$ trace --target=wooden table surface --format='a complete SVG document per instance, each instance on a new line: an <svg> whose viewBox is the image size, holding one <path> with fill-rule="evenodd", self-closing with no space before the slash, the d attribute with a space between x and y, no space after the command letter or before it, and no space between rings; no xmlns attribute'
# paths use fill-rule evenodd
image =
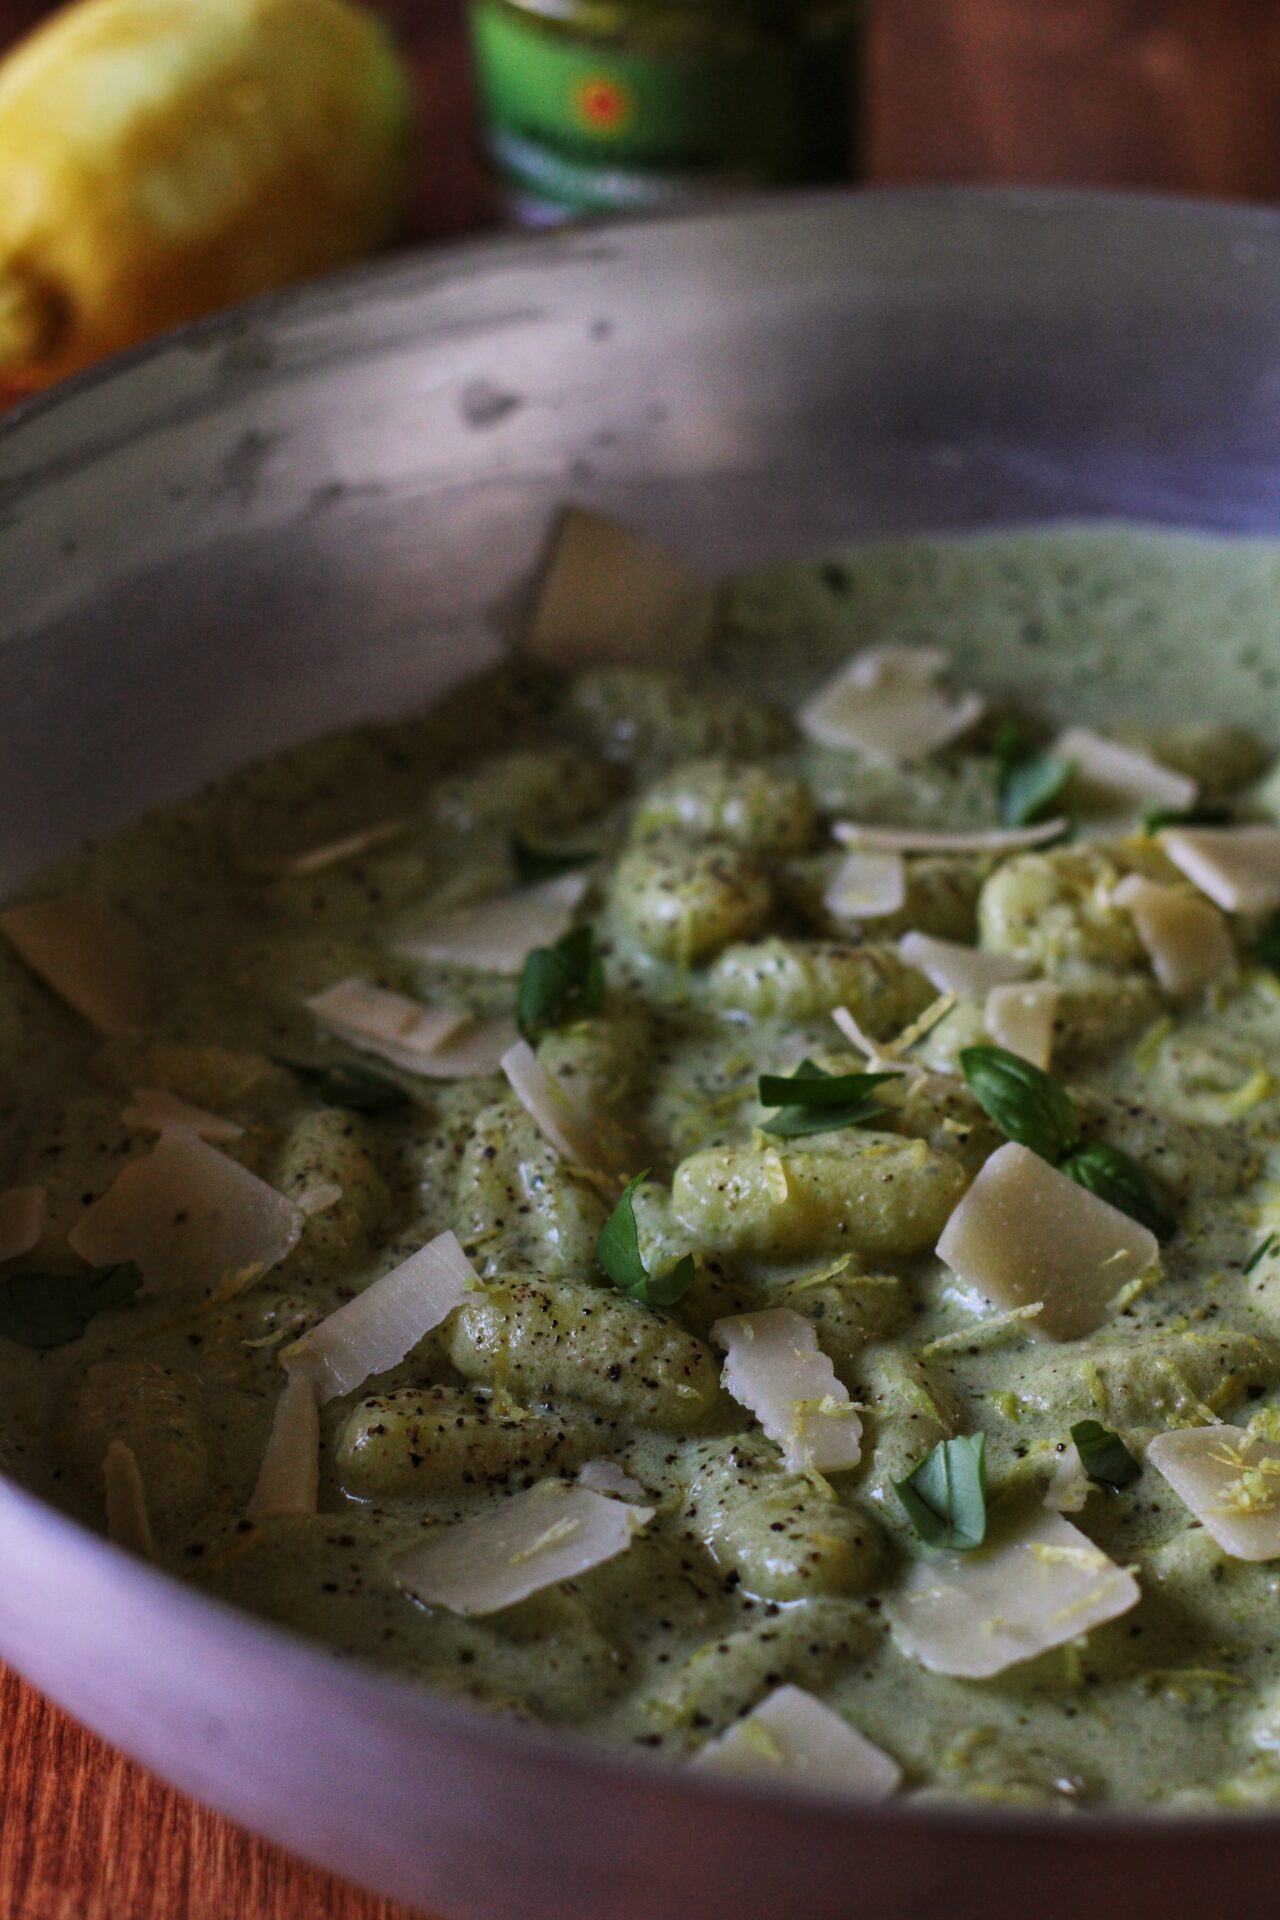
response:
<svg viewBox="0 0 1280 1920"><path fill-rule="evenodd" d="M883 0L875 8L867 167L883 182L971 179L1103 183L1280 199L1280 9L1274 0ZM183 1799L85 1733L12 1675L0 1676L0 1915L5 1920L409 1920L404 1910L349 1889L299 1864ZM493 206L473 150L465 52L460 31L461 0L390 0L384 5L411 50L419 78L424 158L413 229L419 241L470 231L494 220ZM48 10L36 0L0 0L0 46Z"/></svg>

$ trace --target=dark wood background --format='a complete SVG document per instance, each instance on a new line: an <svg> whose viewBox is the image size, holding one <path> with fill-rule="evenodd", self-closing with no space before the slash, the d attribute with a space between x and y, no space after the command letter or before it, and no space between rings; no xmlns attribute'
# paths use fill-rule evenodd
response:
<svg viewBox="0 0 1280 1920"><path fill-rule="evenodd" d="M1093 183L1280 199L1280 0L884 0L874 5L867 169L877 182L980 180ZM0 1912L5 1920L407 1920L400 1911L315 1874L176 1796L84 1733L11 1675L0 1680ZM385 0L418 74L423 156L412 237L423 241L466 232L493 221L493 207L474 153L460 0ZM50 9L34 0L0 0L0 47Z"/></svg>

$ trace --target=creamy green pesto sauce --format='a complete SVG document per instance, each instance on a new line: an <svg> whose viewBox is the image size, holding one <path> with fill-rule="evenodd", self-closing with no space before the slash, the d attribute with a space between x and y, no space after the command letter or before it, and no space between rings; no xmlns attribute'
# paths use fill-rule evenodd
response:
<svg viewBox="0 0 1280 1920"><path fill-rule="evenodd" d="M684 1756L784 1679L813 1689L903 1764L909 1792L1032 1804L1256 1805L1280 1789L1280 1566L1225 1557L1152 1467L1125 1493L1094 1492L1076 1523L1142 1582L1140 1606L1088 1637L979 1683L931 1676L894 1649L882 1605L921 1548L891 1484L944 1433L986 1431L995 1505L1040 1498L1073 1421L1094 1415L1141 1448L1155 1430L1280 1406L1280 1256L1243 1266L1280 1213L1280 987L1266 974L1190 1008L1167 1003L1129 935L1081 928L1079 887L1031 930L1039 964L1076 994L1054 1061L1090 1124L1162 1178L1181 1218L1158 1279L1094 1335L1063 1345L983 1332L991 1313L931 1255L866 1257L854 1223L796 1226L764 1246L722 1218L709 1250L671 1199L678 1168L695 1152L753 1142L757 1074L791 1070L806 1052L836 1069L856 1067L826 1014L843 992L728 986L723 942L776 940L781 974L825 941L847 958L854 938L824 915L831 817L954 827L995 823L994 762L967 750L900 772L801 744L789 715L854 647L888 640L942 643L957 679L1048 732L1065 721L1110 729L1263 811L1280 731L1280 547L1101 529L873 547L742 583L710 659L686 681L604 670L571 683L515 671L464 692L433 716L325 740L231 778L68 859L34 890L92 886L145 929L162 979L161 1019L144 1038L104 1043L0 949L3 1183L48 1187L50 1227L19 1269L70 1270L67 1230L153 1140L121 1119L133 1086L162 1086L245 1125L229 1152L288 1193L331 1179L343 1192L278 1269L222 1302L154 1287L94 1320L82 1341L43 1355L0 1341L0 1443L13 1473L89 1524L103 1524L101 1458L114 1436L137 1452L163 1563L182 1577L338 1648L498 1708ZM380 1118L326 1109L276 1060L357 1058L319 1034L301 998L350 975L478 1013L510 1009L512 980L419 965L391 953L427 912L509 888L511 832L602 857L582 911L606 946L605 1012L542 1042L543 1063L625 1122L652 1174L636 1205L647 1259L699 1256L698 1282L669 1320L696 1358L716 1316L780 1301L809 1314L866 1421L863 1465L824 1491L781 1471L776 1452L728 1398L673 1415L666 1377L639 1388L588 1343L567 1369L535 1317L500 1357L461 1368L448 1326L391 1374L325 1409L320 1514L252 1526L244 1519L281 1383L278 1348L449 1226L499 1301L532 1275L571 1303L613 1300L591 1255L604 1203L549 1155L498 1077L446 1085L408 1080L413 1106ZM429 1529L603 1457L644 1483L659 1517L625 1556L484 1621L422 1607L395 1586L390 1563ZM917 1137L967 1178L997 1141L961 1090L951 1111L925 1118L901 1105L841 1150ZM918 861L915 923L954 940L974 940L991 860ZM409 821L400 839L308 879L263 875L263 855L304 848L392 815ZM674 802L684 764L714 756L766 771L776 785L706 825L706 783ZM934 996L917 978L867 990L860 1016L887 1040ZM921 1057L945 1068L981 1017L962 1007L924 1042ZM864 930L881 947L912 918Z"/></svg>

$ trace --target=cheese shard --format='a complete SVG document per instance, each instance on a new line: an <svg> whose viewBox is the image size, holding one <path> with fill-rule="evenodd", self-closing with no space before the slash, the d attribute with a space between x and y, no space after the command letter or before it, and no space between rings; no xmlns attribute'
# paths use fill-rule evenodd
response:
<svg viewBox="0 0 1280 1920"><path fill-rule="evenodd" d="M213 1288L237 1278L246 1284L282 1261L301 1235L304 1216L293 1202L184 1127L166 1130L148 1156L127 1165L101 1199L86 1211L67 1239L72 1250L93 1265L135 1260L147 1281L168 1287Z"/></svg>
<svg viewBox="0 0 1280 1920"><path fill-rule="evenodd" d="M504 1056L518 1040L518 1030L514 1019L508 1016L497 1016L467 1022L431 1054L415 1065L413 1071L423 1078L446 1080L481 1078L498 1073Z"/></svg>
<svg viewBox="0 0 1280 1920"><path fill-rule="evenodd" d="M910 931L898 942L898 953L905 963L924 975L942 993L953 993L964 999L983 999L992 988L1021 979L1028 970L1025 965L1004 955L988 953L957 943Z"/></svg>
<svg viewBox="0 0 1280 1920"><path fill-rule="evenodd" d="M1216 1426L1174 1430L1153 1437L1146 1455L1219 1546L1231 1557L1248 1561L1280 1560L1280 1446L1236 1426Z"/></svg>
<svg viewBox="0 0 1280 1920"><path fill-rule="evenodd" d="M197 1107L164 1089L137 1088L132 1091L132 1104L123 1110L122 1118L126 1125L160 1133L174 1127L183 1127L209 1141L232 1141L244 1135L244 1127L235 1122Z"/></svg>
<svg viewBox="0 0 1280 1920"><path fill-rule="evenodd" d="M475 1517L437 1530L392 1566L397 1583L419 1600L466 1616L483 1616L509 1607L541 1589L576 1577L624 1552L653 1517L653 1508L629 1505L580 1485L548 1480Z"/></svg>
<svg viewBox="0 0 1280 1920"><path fill-rule="evenodd" d="M248 1518L258 1521L272 1518L311 1515L317 1511L320 1437L319 1404L314 1380L305 1370L290 1371L276 1405L271 1432L252 1496L246 1509Z"/></svg>
<svg viewBox="0 0 1280 1920"><path fill-rule="evenodd" d="M147 1559L156 1559L156 1546L150 1523L141 1473L133 1450L118 1438L110 1442L103 1464L103 1470L107 1535L113 1542Z"/></svg>
<svg viewBox="0 0 1280 1920"><path fill-rule="evenodd" d="M153 1013L153 986L149 958L142 935L132 922L97 896L77 892L56 895L14 905L0 912L0 931L25 963L51 990L105 1035L119 1035L145 1028Z"/></svg>
<svg viewBox="0 0 1280 1920"><path fill-rule="evenodd" d="M1134 1607L1140 1597L1138 1582L1060 1514L1038 1507L1023 1515L991 1543L973 1552L932 1554L916 1564L899 1591L885 1602L895 1644L930 1671L968 1679L984 1679L1084 1634Z"/></svg>
<svg viewBox="0 0 1280 1920"><path fill-rule="evenodd" d="M1129 912L1161 986L1173 996L1190 995L1207 986L1235 978L1237 967L1235 951L1222 913L1206 900L1130 873L1112 890L1113 902Z"/></svg>
<svg viewBox="0 0 1280 1920"><path fill-rule="evenodd" d="M1177 810L1189 809L1196 800L1198 788L1195 780L1170 770L1141 751L1087 729L1070 727L1058 736L1049 751L1055 758L1076 763L1076 782L1102 799L1136 810L1146 804Z"/></svg>
<svg viewBox="0 0 1280 1920"><path fill-rule="evenodd" d="M522 1039L504 1055L500 1066L517 1098L534 1120L546 1140L570 1167L615 1175L623 1170L625 1147L613 1123L575 1101L560 1082L547 1073L530 1045Z"/></svg>
<svg viewBox="0 0 1280 1920"><path fill-rule="evenodd" d="M1227 912L1270 910L1280 906L1280 826L1257 825L1228 828L1167 828L1158 835L1160 845L1173 864L1217 906Z"/></svg>
<svg viewBox="0 0 1280 1920"><path fill-rule="evenodd" d="M305 877L320 873L375 850L404 835L410 823L403 817L380 821L335 838L289 854L255 857L244 863L250 871L284 876Z"/></svg>
<svg viewBox="0 0 1280 1920"><path fill-rule="evenodd" d="M11 1187L0 1192L0 1263L17 1258L31 1250L39 1241L45 1229L48 1216L48 1194L44 1186Z"/></svg>
<svg viewBox="0 0 1280 1920"><path fill-rule="evenodd" d="M1045 1493L1043 1505L1047 1508L1060 1513L1083 1511L1092 1488L1076 1446L1067 1444L1059 1457L1052 1477Z"/></svg>
<svg viewBox="0 0 1280 1920"><path fill-rule="evenodd" d="M1049 1067L1052 1056L1060 989L1050 981L996 985L986 995L985 1024L996 1044L1044 1069Z"/></svg>
<svg viewBox="0 0 1280 1920"><path fill-rule="evenodd" d="M786 1778L798 1785L825 1791L847 1793L867 1801L888 1800L902 1782L899 1764L839 1715L805 1690L789 1685L778 1687L746 1715L696 1752L690 1764L702 1770L732 1777Z"/></svg>
<svg viewBox="0 0 1280 1920"><path fill-rule="evenodd" d="M999 828L955 832L926 828L885 826L849 821L834 823L832 832L837 841L853 849L904 854L1001 854L1036 848L1061 836L1070 823L1064 818L1054 818L1027 828Z"/></svg>
<svg viewBox="0 0 1280 1920"><path fill-rule="evenodd" d="M577 1476L578 1484L596 1492L632 1502L644 1501L646 1494L644 1487L614 1462L607 1460L592 1460L583 1464Z"/></svg>
<svg viewBox="0 0 1280 1920"><path fill-rule="evenodd" d="M824 905L832 917L872 919L896 913L904 906L906 898L906 872L904 859L897 853L855 851L848 852L837 868L825 892Z"/></svg>
<svg viewBox="0 0 1280 1920"><path fill-rule="evenodd" d="M349 1044L405 1070L413 1072L468 1025L469 1016L464 1012L428 1008L420 1002L357 978L347 978L303 1002L322 1027Z"/></svg>
<svg viewBox="0 0 1280 1920"><path fill-rule="evenodd" d="M441 1323L480 1282L455 1235L446 1231L312 1328L282 1352L281 1361L290 1371L309 1373L321 1404L352 1391L370 1377L397 1365L429 1331Z"/></svg>
<svg viewBox="0 0 1280 1920"><path fill-rule="evenodd" d="M1104 1322L1118 1290L1150 1269L1159 1254L1156 1239L1150 1230L1080 1186L1026 1148L1011 1141L989 1158L950 1218L937 1245L937 1254L962 1279L1000 1307L1013 1308L1041 1302L1043 1312L1027 1327L1032 1336L1061 1340L1076 1339Z"/></svg>
<svg viewBox="0 0 1280 1920"><path fill-rule="evenodd" d="M570 872L540 883L469 906L453 909L422 925L408 940L398 943L394 951L411 959L509 975L519 974L530 951L554 944L570 927L574 913L591 882L583 872Z"/></svg>
<svg viewBox="0 0 1280 1920"><path fill-rule="evenodd" d="M844 1385L836 1378L831 1360L820 1349L813 1324L789 1308L776 1308L720 1319L711 1329L711 1339L727 1352L722 1383L729 1394L756 1417L767 1436L782 1450L785 1465L792 1470L840 1471L857 1466L861 1457L862 1424Z"/></svg>
<svg viewBox="0 0 1280 1920"><path fill-rule="evenodd" d="M799 724L808 737L828 748L859 752L874 760L900 764L921 759L970 729L985 712L985 702L976 694L953 695L938 685L950 662L946 653L938 648L887 644L860 652L799 711Z"/></svg>
<svg viewBox="0 0 1280 1920"><path fill-rule="evenodd" d="M718 591L650 538L585 508L568 507L557 529L530 625L524 652L538 663L568 671L592 665L627 662L683 667L705 646L715 621Z"/></svg>

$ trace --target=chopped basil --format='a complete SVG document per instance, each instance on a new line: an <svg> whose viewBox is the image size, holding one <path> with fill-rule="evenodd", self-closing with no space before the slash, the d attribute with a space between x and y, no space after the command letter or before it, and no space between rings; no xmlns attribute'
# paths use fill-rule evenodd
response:
<svg viewBox="0 0 1280 1920"><path fill-rule="evenodd" d="M599 857L596 853L588 851L564 851L539 847L515 834L510 842L510 853L518 884L523 887L554 879L591 863Z"/></svg>
<svg viewBox="0 0 1280 1920"><path fill-rule="evenodd" d="M953 1437L940 1442L902 1481L896 1483L896 1491L918 1536L930 1547L969 1551L982 1545L986 1530L985 1433Z"/></svg>
<svg viewBox="0 0 1280 1920"><path fill-rule="evenodd" d="M598 1236L595 1248L596 1259L611 1283L622 1293L646 1306L670 1307L685 1297L693 1282L695 1273L693 1255L687 1253L664 1275L653 1275L646 1267L641 1256L633 1203L634 1190L649 1177L649 1169L645 1169L628 1182L613 1212Z"/></svg>
<svg viewBox="0 0 1280 1920"><path fill-rule="evenodd" d="M993 748L998 765L997 792L1001 822L1013 828L1029 826L1044 818L1075 776L1077 763L1028 748L1016 723L1006 719L996 732Z"/></svg>
<svg viewBox="0 0 1280 1920"><path fill-rule="evenodd" d="M1008 1138L1028 1148L1087 1190L1148 1228L1161 1242L1171 1239L1177 1231L1177 1220L1161 1187L1131 1155L1100 1140L1081 1147L1074 1106L1067 1091L1049 1075L1017 1055L992 1045L964 1048L959 1056L966 1083L984 1110Z"/></svg>
<svg viewBox="0 0 1280 1920"><path fill-rule="evenodd" d="M1250 1256L1242 1270L1244 1276L1252 1273L1266 1256L1276 1250L1278 1235L1273 1230L1259 1245Z"/></svg>
<svg viewBox="0 0 1280 1920"><path fill-rule="evenodd" d="M1150 803L1142 810L1141 821L1143 833L1152 837L1165 827L1213 827L1231 825L1234 819L1233 810L1224 806L1202 806L1183 809L1162 807L1156 803Z"/></svg>
<svg viewBox="0 0 1280 1920"><path fill-rule="evenodd" d="M125 1262L69 1273L17 1272L0 1280L0 1337L35 1350L48 1350L72 1343L83 1335L90 1320L99 1312L123 1302L141 1287L144 1277L135 1262Z"/></svg>
<svg viewBox="0 0 1280 1920"><path fill-rule="evenodd" d="M1070 1430L1071 1438L1077 1449L1085 1473L1090 1480L1118 1491L1130 1485L1140 1476L1141 1467L1117 1434L1091 1418L1075 1423Z"/></svg>
<svg viewBox="0 0 1280 1920"><path fill-rule="evenodd" d="M1061 1164L1060 1170L1087 1190L1145 1226L1162 1242L1173 1238L1177 1230L1177 1220L1161 1188L1133 1157L1106 1142L1096 1141L1068 1156Z"/></svg>
<svg viewBox="0 0 1280 1920"><path fill-rule="evenodd" d="M1065 1089L1049 1075L1020 1056L997 1046L973 1046L961 1050L959 1057L966 1084L980 1105L1007 1138L1020 1143L1056 1167L1078 1144L1078 1129L1074 1107Z"/></svg>
<svg viewBox="0 0 1280 1920"><path fill-rule="evenodd" d="M599 1013L603 1004L604 984L603 966L593 928L586 926L573 928L551 947L534 949L526 958L517 990L516 1011L517 1025L525 1039L533 1043L543 1032L574 1016Z"/></svg>
<svg viewBox="0 0 1280 1920"><path fill-rule="evenodd" d="M762 1123L762 1130L781 1137L795 1137L836 1130L875 1118L885 1110L872 1092L881 1082L901 1076L891 1072L830 1075L806 1058L791 1077L764 1075L759 1079L759 1099L764 1106L780 1109Z"/></svg>
<svg viewBox="0 0 1280 1920"><path fill-rule="evenodd" d="M274 1055L275 1063L304 1081L323 1104L360 1113L384 1113L402 1109L412 1104L412 1096L397 1082L363 1065L341 1062L318 1066Z"/></svg>

